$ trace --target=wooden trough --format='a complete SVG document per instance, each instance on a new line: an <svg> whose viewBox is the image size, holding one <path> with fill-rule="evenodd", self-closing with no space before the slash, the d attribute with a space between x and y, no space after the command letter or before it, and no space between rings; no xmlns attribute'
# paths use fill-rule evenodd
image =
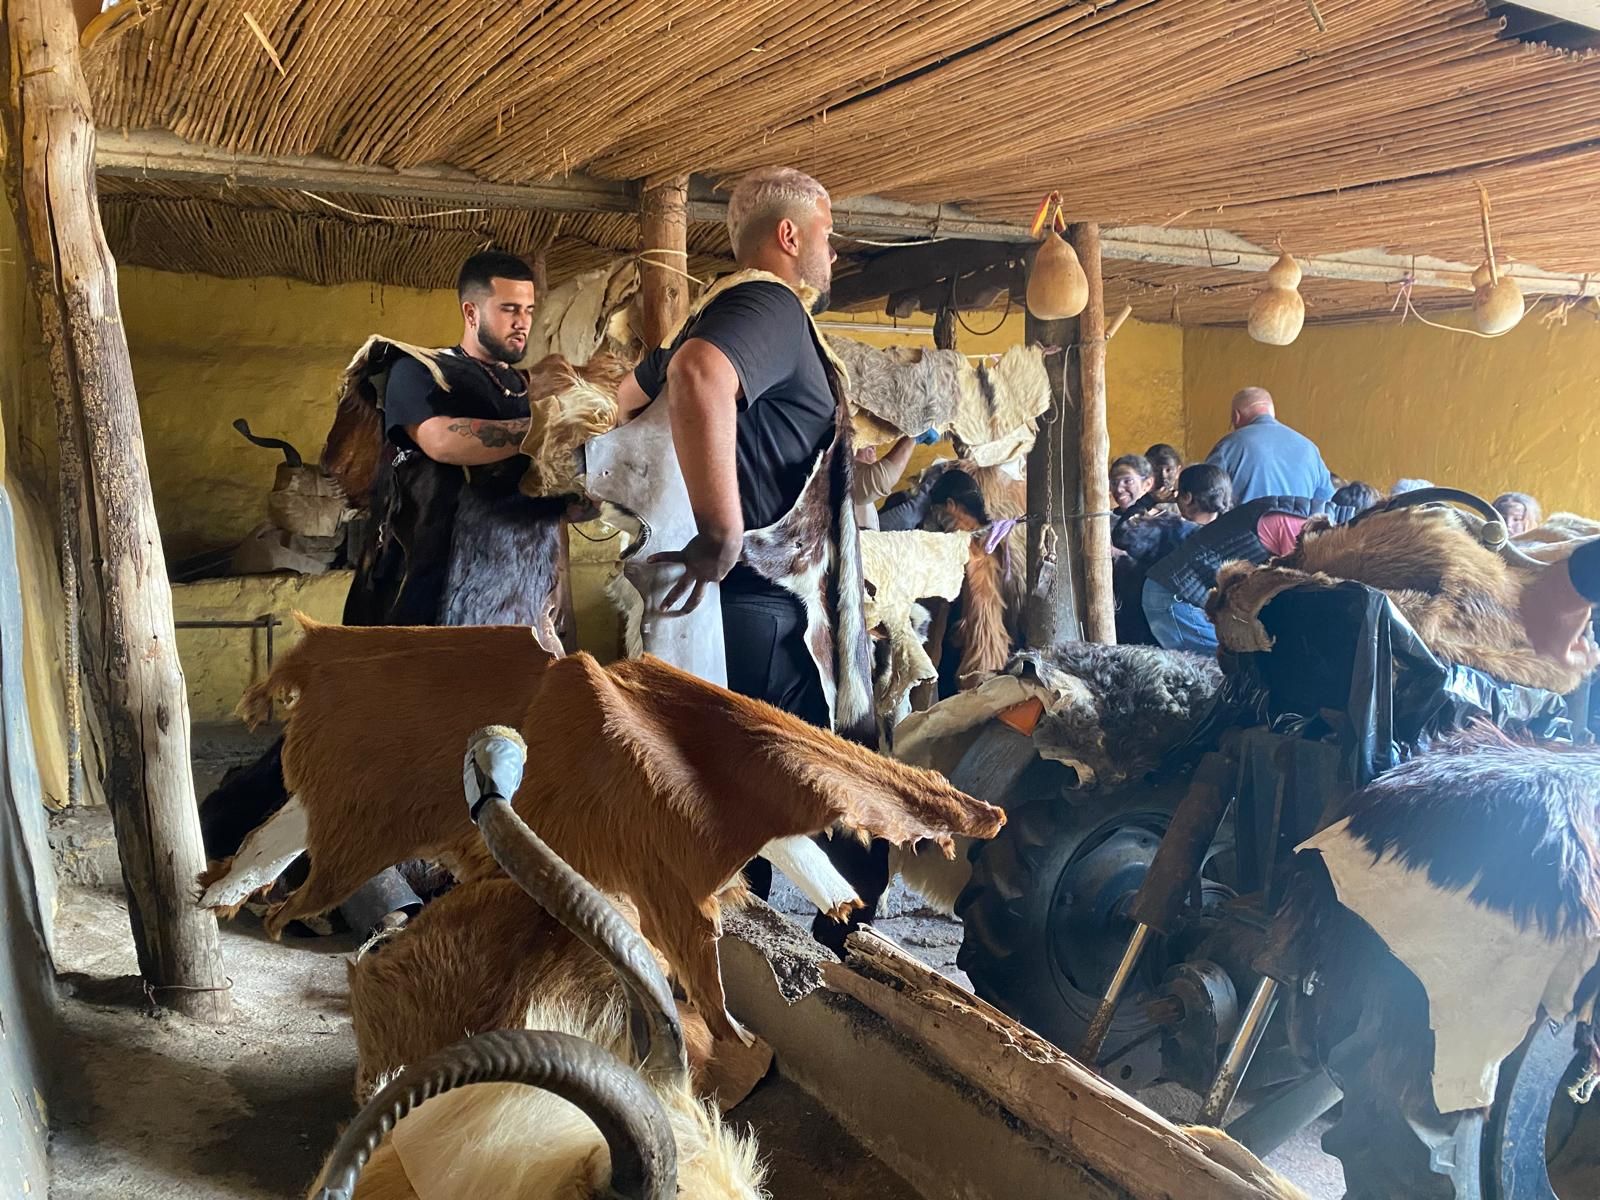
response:
<svg viewBox="0 0 1600 1200"><path fill-rule="evenodd" d="M927 1200L973 1200L1066 1197L1102 1200L1261 1200L1265 1192L1207 1157L1195 1139L1088 1070L1049 1043L867 929L851 935L848 961L839 964L797 927L758 900L743 911L726 915L721 950L730 1011L773 1046L777 1076L803 1089L865 1148Z"/></svg>

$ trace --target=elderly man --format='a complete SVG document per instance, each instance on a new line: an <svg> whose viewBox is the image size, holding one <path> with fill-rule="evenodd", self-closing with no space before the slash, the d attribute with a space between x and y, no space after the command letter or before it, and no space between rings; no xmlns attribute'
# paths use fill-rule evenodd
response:
<svg viewBox="0 0 1600 1200"><path fill-rule="evenodd" d="M698 605L707 585L719 583L728 686L825 728L842 722L831 721L829 695L807 640L807 611L798 596L742 559L745 533L771 526L795 509L819 459L842 428L837 378L810 316L825 310L833 262L831 198L817 181L792 168L770 168L744 176L729 195L728 230L741 273L696 311L673 342L648 354L618 392L620 419L631 419L666 389L675 448L698 530L684 549L655 556L654 560L683 564L685 576L667 597L666 608L687 611ZM887 883L887 846L860 847L850 838L825 840L827 853L871 910ZM813 929L823 943L840 948L846 927L821 915ZM771 869L758 861L748 874L763 895ZM838 606L861 603L839 588ZM835 560L852 547L835 546L827 555ZM830 514L829 529L839 528L838 512ZM834 453L850 455L847 440ZM857 536L851 519L846 537Z"/></svg>
<svg viewBox="0 0 1600 1200"><path fill-rule="evenodd" d="M1263 388L1246 387L1233 396L1231 414L1232 431L1218 442L1206 461L1227 471L1233 483L1235 503L1243 504L1264 496L1298 496L1314 500L1329 501L1334 490L1331 477L1316 445L1301 434L1276 420L1273 397Z"/></svg>

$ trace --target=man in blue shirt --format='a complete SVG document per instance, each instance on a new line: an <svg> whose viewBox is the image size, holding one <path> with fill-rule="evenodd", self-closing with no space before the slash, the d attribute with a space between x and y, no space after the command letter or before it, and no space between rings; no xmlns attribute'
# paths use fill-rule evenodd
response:
<svg viewBox="0 0 1600 1200"><path fill-rule="evenodd" d="M1315 500L1330 500L1334 490L1329 472L1314 442L1276 420L1273 398L1264 388L1247 387L1232 397L1232 432L1220 440L1206 461L1227 471L1232 481L1235 503L1242 505L1265 495L1297 496Z"/></svg>

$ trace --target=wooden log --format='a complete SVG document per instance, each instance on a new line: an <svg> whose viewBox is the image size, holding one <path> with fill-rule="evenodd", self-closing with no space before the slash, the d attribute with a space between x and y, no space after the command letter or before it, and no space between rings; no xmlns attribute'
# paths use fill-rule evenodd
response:
<svg viewBox="0 0 1600 1200"><path fill-rule="evenodd" d="M960 1078L981 1089L1019 1119L1071 1150L1073 1160L1138 1200L1266 1200L1265 1192L1208 1157L1199 1142L990 1005L936 973L869 928L849 935L845 963L825 962L821 968L825 984L877 1013L915 1044L941 1059Z"/></svg>
<svg viewBox="0 0 1600 1200"><path fill-rule="evenodd" d="M641 197L641 308L646 346L656 347L679 326L687 315L690 303L690 281L687 277L687 207L688 175L646 180Z"/></svg>
<svg viewBox="0 0 1600 1200"><path fill-rule="evenodd" d="M1028 456L1026 482L1029 523L1027 529L1028 590L1024 617L1026 645L1031 649L1046 650L1081 637L1077 579L1077 522L1070 518L1080 510L1077 390L1080 382L1072 349L1077 339L1078 319L1045 322L1026 314L1025 343L1047 348L1045 362L1053 402L1042 418L1036 441Z"/></svg>
<svg viewBox="0 0 1600 1200"><path fill-rule="evenodd" d="M954 275L958 277L1021 258L1027 247L1001 242L951 239L928 245L886 251L867 260L858 271L835 280L830 294L832 308L843 312L891 294L928 288Z"/></svg>
<svg viewBox="0 0 1600 1200"><path fill-rule="evenodd" d="M1110 531L1109 450L1106 386L1106 325L1099 226L1092 221L1072 225L1068 233L1088 281L1088 303L1078 319L1078 357L1081 379L1079 456L1084 518L1080 525L1086 640L1110 644L1116 643Z"/></svg>
<svg viewBox="0 0 1600 1200"><path fill-rule="evenodd" d="M95 184L95 132L78 51L77 24L69 0L0 0L0 26L8 44L0 62L0 118L8 145L4 175L48 350L53 387L72 445L82 445L84 484L78 535L89 678L109 735L106 796L112 810L140 971L157 1002L203 1020L221 1021L232 1013L215 918L194 904L195 880L205 864L191 774L188 703L175 645L170 590L151 492L127 343L118 305L115 269L100 223Z"/></svg>

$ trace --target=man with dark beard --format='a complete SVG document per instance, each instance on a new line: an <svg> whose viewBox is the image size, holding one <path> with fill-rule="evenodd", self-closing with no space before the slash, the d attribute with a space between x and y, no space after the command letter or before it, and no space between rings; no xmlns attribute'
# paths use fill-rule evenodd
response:
<svg viewBox="0 0 1600 1200"><path fill-rule="evenodd" d="M488 250L471 256L460 269L457 291L463 323L462 339L456 346L434 351L378 338L368 343L346 374L346 393L323 462L365 461L371 477L358 488L342 478L354 504L364 501L371 514L342 617L348 625L529 625L550 645L563 500L522 496L518 485L526 464L519 450L529 425L529 378L514 365L523 358L536 300L532 270L514 255ZM278 743L258 763L225 779L200 807L208 859L234 854L242 837L286 801ZM339 910L355 931L400 924L422 901L393 867L362 886Z"/></svg>
<svg viewBox="0 0 1600 1200"><path fill-rule="evenodd" d="M698 606L708 584L719 584L728 686L823 727L860 737L831 698L809 640L807 608L796 594L749 563L745 534L773 526L794 510L829 445L849 459L848 424L841 425L838 374L810 318L826 309L833 260L831 198L819 182L792 168L770 168L744 175L729 197L729 236L741 272L718 284L672 342L647 354L618 393L620 421L636 416L666 388L673 442L698 530L683 549L655 556L652 561L682 564L686 572L667 598L664 611L688 612ZM842 836L823 842L825 851L864 901L868 919L887 882L887 846L866 848ZM820 940L838 950L848 927L820 914L814 927ZM758 859L746 873L757 893L765 896L771 869ZM852 509L846 537L856 537ZM839 596L842 602L860 604L860 597Z"/></svg>
<svg viewBox="0 0 1600 1200"><path fill-rule="evenodd" d="M377 531L363 551L344 616L345 624L526 624L543 629L560 504L523 497L517 487L525 466L518 451L529 424L528 379L515 365L524 355L536 300L531 268L510 254L486 250L467 259L457 281L464 330L459 345L435 352L399 353L394 343L382 403L385 440L369 506ZM520 560L543 568L520 586L508 586Z"/></svg>

